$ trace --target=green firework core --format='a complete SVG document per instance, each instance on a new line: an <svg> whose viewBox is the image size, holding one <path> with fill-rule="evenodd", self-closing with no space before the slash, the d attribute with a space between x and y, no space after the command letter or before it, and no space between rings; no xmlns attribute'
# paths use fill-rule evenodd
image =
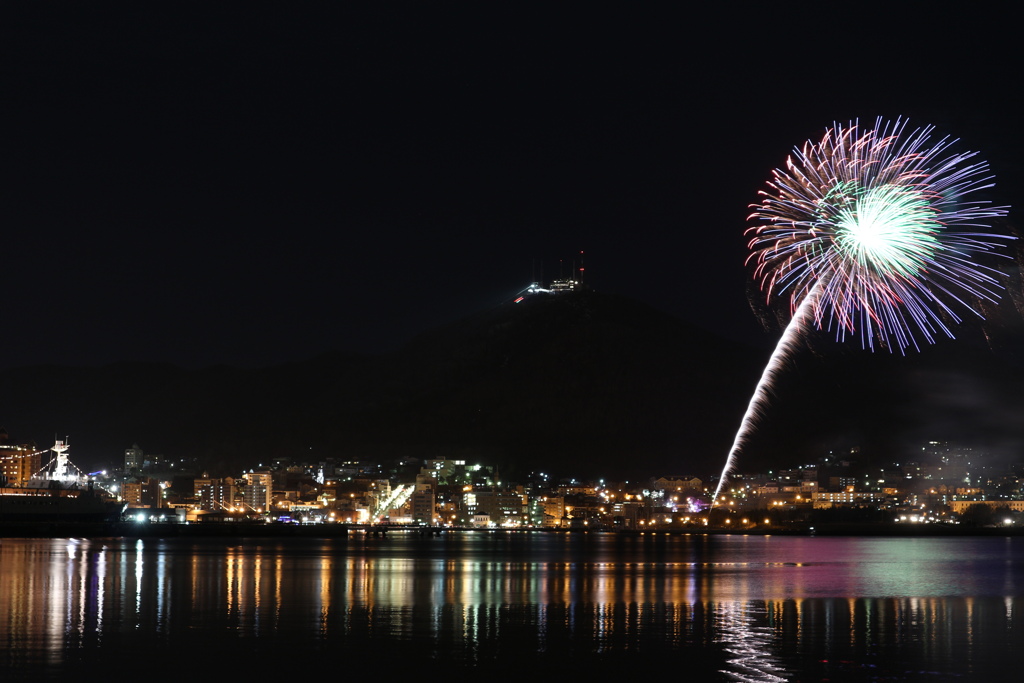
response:
<svg viewBox="0 0 1024 683"><path fill-rule="evenodd" d="M943 228L935 219L936 212L927 196L914 187L891 185L882 185L854 193L847 187L841 194L843 201L834 203L835 246L845 258L849 259L860 268L867 268L876 273L905 278L916 278L940 247L936 234Z"/></svg>

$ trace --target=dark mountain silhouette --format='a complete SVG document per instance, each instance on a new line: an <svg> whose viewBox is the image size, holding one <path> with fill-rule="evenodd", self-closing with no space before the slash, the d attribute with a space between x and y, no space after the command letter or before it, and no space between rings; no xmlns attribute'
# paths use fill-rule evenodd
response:
<svg viewBox="0 0 1024 683"><path fill-rule="evenodd" d="M53 436L70 435L74 458L92 466L120 461L124 449L137 441L146 451L177 457L197 457L212 470L252 466L278 456L315 460L322 458L466 457L500 464L509 474L539 467L580 475L622 476L658 470L687 471L702 469L727 446L749 377L761 360L755 354L633 301L586 291L558 296L534 296L519 304L509 303L422 335L397 352L378 356L327 355L304 362L256 370L216 367L190 371L167 365L128 363L96 368L30 367L0 372L1 419L14 439L48 445Z"/></svg>
<svg viewBox="0 0 1024 683"><path fill-rule="evenodd" d="M70 435L73 460L90 468L121 463L124 449L136 441L146 452L196 459L211 472L233 473L283 455L297 460L455 457L498 464L509 479L536 469L577 476L644 477L660 473L716 475L768 353L729 342L634 301L586 291L505 304L419 336L397 352L378 356L330 354L307 361L257 370L223 367L189 370L161 364L126 363L97 368L29 367L0 372L0 420L15 441L49 446L52 437ZM776 395L740 464L741 469L797 464L831 449L859 445L873 457L897 457L921 438L987 438L1011 452L1018 437L1020 367L971 344L941 344L908 357L866 352L816 338L810 349L799 354L776 388Z"/></svg>

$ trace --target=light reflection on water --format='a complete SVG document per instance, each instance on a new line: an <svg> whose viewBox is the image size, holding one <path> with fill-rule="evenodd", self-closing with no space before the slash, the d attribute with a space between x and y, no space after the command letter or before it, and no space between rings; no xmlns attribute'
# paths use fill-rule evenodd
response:
<svg viewBox="0 0 1024 683"><path fill-rule="evenodd" d="M0 669L6 678L57 677L104 662L170 661L148 677L180 678L176 656L218 658L227 673L370 671L400 663L507 671L538 666L549 672L627 672L659 662L686 662L684 669L694 678L749 681L985 678L999 680L1001 659L1024 643L1017 605L1024 596L1024 539L930 539L658 536L634 537L594 534L474 534L427 539L393 534L391 538L313 541L2 539L0 547Z"/></svg>

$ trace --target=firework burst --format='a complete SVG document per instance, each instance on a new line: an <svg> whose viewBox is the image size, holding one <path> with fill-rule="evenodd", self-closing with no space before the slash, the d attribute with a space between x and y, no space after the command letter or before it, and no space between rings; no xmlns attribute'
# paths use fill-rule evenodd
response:
<svg viewBox="0 0 1024 683"><path fill-rule="evenodd" d="M997 251L1008 237L986 232L990 220L1005 216L1008 208L991 206L977 195L992 184L987 165L974 152L954 152L955 139L943 138L932 143L933 127L909 129L905 120L886 122L879 118L874 128L834 125L819 142L808 141L788 158L785 169L776 169L750 219L756 224L748 229L751 262L767 299L786 298L793 315L759 382L732 446L715 494L715 501L754 423L760 417L774 378L810 325L834 332L839 341L854 335L865 348L917 349L921 340L932 343L938 335L953 336L949 326L961 322L957 310L978 314L975 302L997 300L1001 292L997 270L974 262L976 255Z"/></svg>

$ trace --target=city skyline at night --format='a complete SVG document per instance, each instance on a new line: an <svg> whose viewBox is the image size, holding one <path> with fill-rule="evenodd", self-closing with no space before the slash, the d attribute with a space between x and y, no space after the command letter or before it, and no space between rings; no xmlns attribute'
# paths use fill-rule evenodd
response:
<svg viewBox="0 0 1024 683"><path fill-rule="evenodd" d="M5 3L0 24L0 81L4 98L0 369L0 674L4 682L86 678L181 680L589 679L1017 681L1007 656L1024 645L1024 239L1024 130L1017 17L1005 6L714 4L283 3L122 4ZM742 446L734 467L721 471L732 442Z"/></svg>

